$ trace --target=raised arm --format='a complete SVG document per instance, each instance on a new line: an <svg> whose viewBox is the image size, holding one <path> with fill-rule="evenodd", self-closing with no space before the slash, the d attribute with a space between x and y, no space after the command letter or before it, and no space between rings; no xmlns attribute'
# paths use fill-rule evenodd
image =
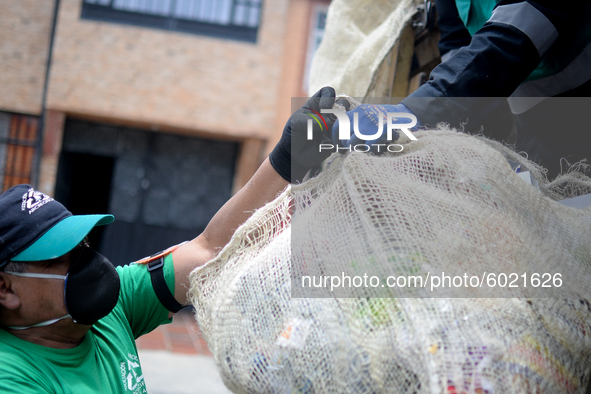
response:
<svg viewBox="0 0 591 394"><path fill-rule="evenodd" d="M175 298L184 306L187 302L186 294L189 287L189 275L192 270L212 259L228 242L237 228L249 218L253 211L275 198L288 184L287 180L283 179L273 168L267 158L249 182L222 207L211 220L203 233L191 241L183 245L173 252L173 258L175 270Z"/></svg>
<svg viewBox="0 0 591 394"><path fill-rule="evenodd" d="M272 200L291 182L299 182L310 168L322 162L331 152L318 153L319 143L330 140L331 121L325 116L328 125L321 127L317 124L313 125L313 140L307 140L307 121L310 117L307 113L319 112L323 108L333 108L335 94L334 89L325 87L310 98L306 104L292 115L286 125L281 139L269 157L263 163L249 182L216 213L202 234L177 249L173 253L175 273L175 299L182 304L187 304L186 294L189 287L189 275L193 270L209 261L228 243L236 229L248 219L254 211Z"/></svg>
<svg viewBox="0 0 591 394"><path fill-rule="evenodd" d="M555 1L551 0L497 0L492 16L476 32L477 24L472 25L469 18L467 27L473 35L470 41L466 36L467 30L463 26L453 0L437 0L444 10L443 16L443 52L452 49L450 44L466 46L443 55L444 61L431 72L429 81L402 101L418 118L423 124L434 126L440 122L446 122L457 128L468 119L473 122L480 113L484 113L489 101L473 98L498 97L552 97L587 81L586 72L573 71L559 78L548 79L571 64L574 71L580 64L583 71L589 68L584 56L575 62L588 43L588 28L590 9L588 3L580 0ZM516 105L515 114L527 110ZM452 30L448 25L456 25L456 31ZM467 8L463 17L468 19Z"/></svg>

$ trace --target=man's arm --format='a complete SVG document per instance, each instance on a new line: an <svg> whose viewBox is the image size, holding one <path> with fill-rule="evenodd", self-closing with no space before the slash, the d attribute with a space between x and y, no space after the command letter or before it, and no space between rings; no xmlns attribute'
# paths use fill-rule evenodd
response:
<svg viewBox="0 0 591 394"><path fill-rule="evenodd" d="M484 104L477 100L452 98L498 97L509 97L537 66L542 58L556 42L559 36L566 36L582 26L582 3L576 0L557 2L546 0L529 1L517 0L502 0L497 2L497 6L490 20L479 30L475 33L469 45L462 48L451 58L434 69L431 74L430 80L402 102L415 113L422 123L433 126L442 121L446 122L458 127L458 120L464 122L467 117L474 117Z"/></svg>
<svg viewBox="0 0 591 394"><path fill-rule="evenodd" d="M438 17L437 24L439 28L440 36L438 47L443 61L447 60L462 47L470 45L471 36L460 18L455 1L455 0L435 0Z"/></svg>
<svg viewBox="0 0 591 394"><path fill-rule="evenodd" d="M331 152L319 152L319 144L325 141L330 142L330 132L333 120L326 116L325 128L317 124L313 125L313 138L308 140L307 121L310 117L309 113L317 113L324 109L332 108L335 100L335 90L329 86L320 90L307 101L305 105L292 114L283 131L282 137L275 148L247 184L222 207L211 220L202 234L172 252L175 274L175 299L183 305L187 305L187 292L189 288L189 274L196 268L211 260L230 240L236 229L248 219L254 211L274 199L291 182L299 182L310 168L320 163L329 156Z"/></svg>
<svg viewBox="0 0 591 394"><path fill-rule="evenodd" d="M221 208L212 219L202 234L191 241L183 245L173 252L173 257L175 273L175 299L183 305L187 304L187 291L189 287L189 275L195 268L204 264L213 258L228 242L236 229L250 217L253 212L275 198L289 183L281 177L270 164L269 159L266 159L248 183Z"/></svg>

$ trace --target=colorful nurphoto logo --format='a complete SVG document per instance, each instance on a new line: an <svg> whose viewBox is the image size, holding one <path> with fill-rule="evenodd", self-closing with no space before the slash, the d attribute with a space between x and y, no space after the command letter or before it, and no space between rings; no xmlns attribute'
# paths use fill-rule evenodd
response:
<svg viewBox="0 0 591 394"><path fill-rule="evenodd" d="M311 113L307 114L310 116L315 120L320 127L323 132L324 130L322 125L320 122L320 118L324 124L324 125L326 128L327 131L328 129L328 127L326 122L323 116L318 112L310 108L306 107L303 107L306 109L312 112L313 112L313 114Z"/></svg>

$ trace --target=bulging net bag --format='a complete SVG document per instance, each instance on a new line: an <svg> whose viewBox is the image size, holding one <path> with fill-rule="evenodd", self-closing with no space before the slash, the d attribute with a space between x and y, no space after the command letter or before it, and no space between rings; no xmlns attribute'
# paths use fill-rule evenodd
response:
<svg viewBox="0 0 591 394"><path fill-rule="evenodd" d="M538 167L499 144L449 129L416 132L417 141L399 141L404 151L376 156L363 153L334 154L325 172L302 184L289 187L275 200L255 212L214 260L192 272L190 294L198 322L229 390L240 393L585 393L591 365L591 308L589 293L591 254L591 209L574 209L559 204L554 200L570 190L589 193L589 178L579 177L576 189L561 189L544 181ZM517 160L539 178L541 191L519 179L506 160Z"/></svg>

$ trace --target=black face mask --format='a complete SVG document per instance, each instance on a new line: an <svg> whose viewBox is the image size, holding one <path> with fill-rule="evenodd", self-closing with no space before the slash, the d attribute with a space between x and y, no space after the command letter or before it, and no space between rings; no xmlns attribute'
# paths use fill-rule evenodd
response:
<svg viewBox="0 0 591 394"><path fill-rule="evenodd" d="M9 326L10 329L22 330L37 327L47 326L69 317L77 324L92 325L112 311L118 300L120 288L120 279L116 270L110 261L100 254L88 247L78 247L71 252L71 266L67 275L58 275L52 274L4 271L7 273L16 276L64 280L64 297L68 315L29 326Z"/></svg>
<svg viewBox="0 0 591 394"><path fill-rule="evenodd" d="M87 325L92 325L110 313L117 303L120 289L120 278L115 268L107 258L88 247L79 247L73 251L71 257L73 263L66 278L64 287L66 307L71 318L77 323Z"/></svg>

